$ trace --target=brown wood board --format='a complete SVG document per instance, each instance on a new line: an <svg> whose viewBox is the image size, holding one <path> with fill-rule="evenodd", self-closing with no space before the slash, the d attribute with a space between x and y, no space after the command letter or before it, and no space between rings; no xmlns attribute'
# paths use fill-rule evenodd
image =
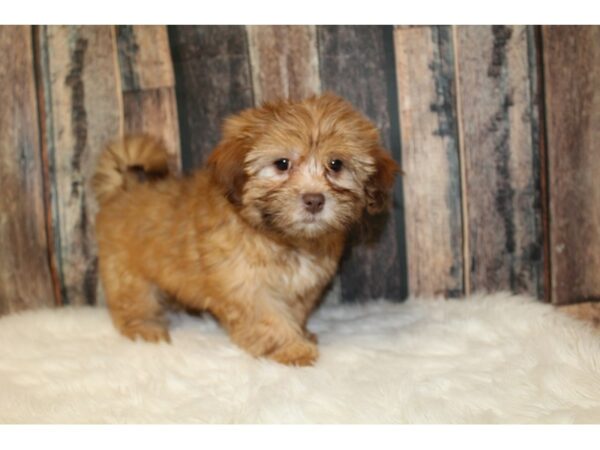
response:
<svg viewBox="0 0 600 450"><path fill-rule="evenodd" d="M4 61L0 69L0 143L0 315L21 310L54 305L55 301L49 266L48 244L46 234L43 173L41 156L33 54L31 26L1 26L0 31L0 60Z"/></svg>
<svg viewBox="0 0 600 450"><path fill-rule="evenodd" d="M542 31L543 40L548 162L548 172L550 203L550 236L552 303L562 304L600 299L600 152L598 146L600 142L600 26L543 26Z"/></svg>
<svg viewBox="0 0 600 450"><path fill-rule="evenodd" d="M315 26L247 26L248 40L252 71L254 98L256 104L279 98L289 98L298 100L320 92L320 84Z"/></svg>
<svg viewBox="0 0 600 450"><path fill-rule="evenodd" d="M454 86L454 63L451 31L449 26L433 27L397 27L394 32L402 146L402 156L404 176L406 242L408 271L409 295L458 297L463 294L463 246L459 149Z"/></svg>

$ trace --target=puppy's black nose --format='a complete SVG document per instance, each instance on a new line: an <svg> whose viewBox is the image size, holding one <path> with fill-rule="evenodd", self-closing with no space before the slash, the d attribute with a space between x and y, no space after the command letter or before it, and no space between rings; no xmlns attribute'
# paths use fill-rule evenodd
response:
<svg viewBox="0 0 600 450"><path fill-rule="evenodd" d="M323 194L319 193L307 193L302 195L302 199L307 210L312 213L315 214L322 210L325 202L325 198Z"/></svg>

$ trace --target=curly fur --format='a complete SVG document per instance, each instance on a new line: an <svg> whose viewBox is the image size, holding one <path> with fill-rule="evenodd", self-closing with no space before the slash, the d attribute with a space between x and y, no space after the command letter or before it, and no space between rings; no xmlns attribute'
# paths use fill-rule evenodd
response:
<svg viewBox="0 0 600 450"><path fill-rule="evenodd" d="M206 166L187 178L166 175L166 150L155 140L145 136L126 139L109 146L101 157L93 183L100 205L96 223L101 278L114 324L125 336L153 341L170 340L162 300L165 294L188 308L208 310L216 316L235 342L255 356L265 356L286 364L306 365L314 363L318 354L315 336L306 329L307 318L335 273L350 226L362 219L364 210L375 213L385 209L398 167L391 157L381 148L377 128L344 101L330 93L298 102L281 101L244 111L225 122L222 140L208 159ZM307 195L321 199L318 211L309 209ZM340 161L342 170L331 169L331 161ZM276 162L284 159L289 162L285 169L280 169ZM149 179L144 175L159 174Z"/></svg>

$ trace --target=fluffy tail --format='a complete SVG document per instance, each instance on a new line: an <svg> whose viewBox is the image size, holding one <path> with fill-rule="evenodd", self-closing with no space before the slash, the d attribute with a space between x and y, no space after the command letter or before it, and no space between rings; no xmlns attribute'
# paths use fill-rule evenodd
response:
<svg viewBox="0 0 600 450"><path fill-rule="evenodd" d="M167 150L160 139L146 135L127 137L109 144L100 155L92 181L92 187L98 202L102 204L108 201L116 195L126 190L133 185L149 179L163 178L169 174Z"/></svg>

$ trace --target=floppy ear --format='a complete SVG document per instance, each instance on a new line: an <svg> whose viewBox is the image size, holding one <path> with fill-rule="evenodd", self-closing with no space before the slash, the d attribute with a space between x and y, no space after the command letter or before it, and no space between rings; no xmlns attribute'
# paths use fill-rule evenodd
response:
<svg viewBox="0 0 600 450"><path fill-rule="evenodd" d="M246 175L244 171L244 162L245 156L249 149L245 140L241 138L231 138L229 139L223 139L211 154L207 160L207 166L211 172L213 181L223 189L227 197L232 203L237 204L241 202L243 187L246 181Z"/></svg>
<svg viewBox="0 0 600 450"><path fill-rule="evenodd" d="M222 139L207 160L207 166L212 173L213 181L222 187L230 201L235 204L241 203L241 198L244 185L247 180L247 176L244 170L244 164L246 156L256 141L272 118L277 105L266 103L260 107L248 109L226 119L222 131Z"/></svg>
<svg viewBox="0 0 600 450"><path fill-rule="evenodd" d="M376 214L382 212L389 207L390 194L394 184L396 174L401 173L400 167L393 159L388 152L377 146L371 150L371 155L375 158L376 166L376 171L369 179L365 187L367 202L366 209L369 214Z"/></svg>

